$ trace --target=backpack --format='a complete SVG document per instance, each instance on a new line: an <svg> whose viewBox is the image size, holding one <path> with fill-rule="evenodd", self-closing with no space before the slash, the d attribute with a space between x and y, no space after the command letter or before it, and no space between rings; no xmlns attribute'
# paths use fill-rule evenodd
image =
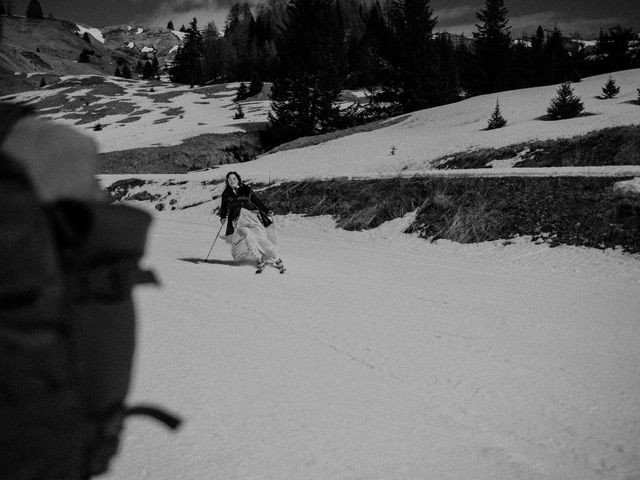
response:
<svg viewBox="0 0 640 480"><path fill-rule="evenodd" d="M119 439L126 417L132 414L149 414L174 429L180 423L176 417L150 406L129 407L125 402L129 390L135 345L135 319L131 290L135 284L155 282L153 274L138 268L151 218L146 212L130 207L97 202L63 201L45 205L38 199L25 173L8 157L0 154L0 347L0 479L23 480L80 480L105 472L118 448Z"/></svg>

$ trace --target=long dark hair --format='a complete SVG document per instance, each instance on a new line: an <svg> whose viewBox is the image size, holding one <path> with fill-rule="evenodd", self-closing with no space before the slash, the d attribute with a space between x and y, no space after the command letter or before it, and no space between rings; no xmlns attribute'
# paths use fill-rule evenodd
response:
<svg viewBox="0 0 640 480"><path fill-rule="evenodd" d="M229 172L228 172L225 178L225 190L230 190L231 188L229 185L228 180L231 175L235 175L237 177L238 181L238 188L243 185L243 183L240 175L235 171L231 171Z"/></svg>

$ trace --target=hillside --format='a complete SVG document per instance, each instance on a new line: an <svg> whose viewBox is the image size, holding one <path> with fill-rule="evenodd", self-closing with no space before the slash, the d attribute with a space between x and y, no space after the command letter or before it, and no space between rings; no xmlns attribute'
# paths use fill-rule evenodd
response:
<svg viewBox="0 0 640 480"><path fill-rule="evenodd" d="M101 30L83 27L65 20L47 19L40 20L6 16L2 18L3 26L2 49L0 53L0 95L32 90L40 87L43 79L45 84L50 85L59 81L61 77L72 75L112 75L115 71L118 59L127 62L134 71L139 61L145 60L155 51L161 66L180 40L178 34L165 29L142 29L138 27L124 26L107 27ZM90 53L88 62L78 62L78 57L85 49ZM83 39L85 31L88 35L89 42Z"/></svg>

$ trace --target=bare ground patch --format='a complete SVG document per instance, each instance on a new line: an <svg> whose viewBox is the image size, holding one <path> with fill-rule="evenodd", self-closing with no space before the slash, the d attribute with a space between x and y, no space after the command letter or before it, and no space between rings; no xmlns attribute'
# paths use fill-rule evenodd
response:
<svg viewBox="0 0 640 480"><path fill-rule="evenodd" d="M236 133L226 134L206 134L188 139L179 145L150 147L103 153L99 155L98 174L122 173L185 173L190 171L213 167L224 164L241 162L251 160L261 152L258 132Z"/></svg>

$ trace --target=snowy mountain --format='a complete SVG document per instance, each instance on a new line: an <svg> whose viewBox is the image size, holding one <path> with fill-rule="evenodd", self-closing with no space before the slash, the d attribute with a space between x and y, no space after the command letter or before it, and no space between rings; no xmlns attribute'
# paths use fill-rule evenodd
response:
<svg viewBox="0 0 640 480"><path fill-rule="evenodd" d="M156 55L160 66L172 58L183 34L160 28L145 28L127 25L105 27L101 29L80 25L64 20L47 19L42 20L20 17L4 16L2 20L3 24L3 42L0 54L0 95L36 89L44 85L56 84L62 77L69 75L113 75L119 60L128 63L133 71L139 61L144 62ZM83 51L88 52L88 62L78 62L80 55Z"/></svg>

